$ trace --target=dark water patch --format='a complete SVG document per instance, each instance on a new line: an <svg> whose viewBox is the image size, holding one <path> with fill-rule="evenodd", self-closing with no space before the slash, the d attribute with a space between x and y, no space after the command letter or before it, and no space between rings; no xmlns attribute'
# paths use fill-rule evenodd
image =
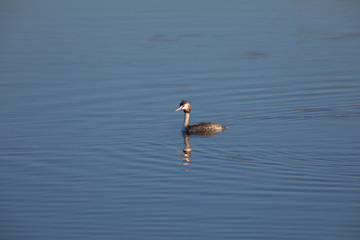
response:
<svg viewBox="0 0 360 240"><path fill-rule="evenodd" d="M267 115L257 116L242 117L238 119L240 120L260 120L258 121L274 120L278 119L279 120L301 120L312 119L333 118L358 118L360 117L360 113L359 112L347 113L341 112L337 112L339 113L323 113L315 114L311 113L307 114L301 114L291 113L288 115L270 116L272 115L266 116ZM305 111L301 110L299 111L305 113L310 112L315 112L313 111Z"/></svg>
<svg viewBox="0 0 360 240"><path fill-rule="evenodd" d="M344 33L333 37L329 37L329 39L336 40L346 40L355 38L359 38L360 36L360 32L351 32L349 33Z"/></svg>
<svg viewBox="0 0 360 240"><path fill-rule="evenodd" d="M228 57L226 57L227 60L244 59L259 59L268 58L272 56L268 53L257 51L248 51L237 53L236 54L236 51L228 54Z"/></svg>
<svg viewBox="0 0 360 240"><path fill-rule="evenodd" d="M158 34L154 35L150 38L147 40L151 42L157 42L159 43L166 42L164 43L169 42L176 42L177 40L173 38L171 38L163 34Z"/></svg>
<svg viewBox="0 0 360 240"><path fill-rule="evenodd" d="M298 109L298 111L305 112L326 112L333 111L337 111L337 109L333 108L308 108L306 109Z"/></svg>
<svg viewBox="0 0 360 240"><path fill-rule="evenodd" d="M207 37L206 36L205 34L194 33L191 33L187 34L181 34L177 35L178 40L179 39L190 38Z"/></svg>

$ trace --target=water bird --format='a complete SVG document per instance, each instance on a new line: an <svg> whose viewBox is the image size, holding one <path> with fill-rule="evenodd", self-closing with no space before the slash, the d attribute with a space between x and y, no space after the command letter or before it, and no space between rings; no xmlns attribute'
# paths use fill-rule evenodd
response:
<svg viewBox="0 0 360 240"><path fill-rule="evenodd" d="M211 135L216 133L221 132L228 128L228 127L212 122L203 122L192 125L189 124L191 108L190 103L189 101L183 100L175 111L178 111L183 110L184 112L184 130L189 133L191 134L206 135Z"/></svg>

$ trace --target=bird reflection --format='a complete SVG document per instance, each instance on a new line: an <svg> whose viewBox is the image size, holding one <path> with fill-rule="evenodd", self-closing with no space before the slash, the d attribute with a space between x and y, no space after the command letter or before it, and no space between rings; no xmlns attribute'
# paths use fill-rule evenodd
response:
<svg viewBox="0 0 360 240"><path fill-rule="evenodd" d="M190 134L187 132L182 131L182 133L184 140L184 146L185 144L183 151L182 155L183 155L182 161L181 165L190 165L191 161L191 155L192 149L189 143L190 139Z"/></svg>
<svg viewBox="0 0 360 240"><path fill-rule="evenodd" d="M190 135L195 135L200 136L211 137L218 136L216 133L212 134L207 133L201 134L197 133L195 134L190 133L187 131L182 131L182 135L184 139L184 148L182 152L182 156L181 161L182 159L181 165L190 165L191 161L191 153L193 149L192 148L190 145Z"/></svg>

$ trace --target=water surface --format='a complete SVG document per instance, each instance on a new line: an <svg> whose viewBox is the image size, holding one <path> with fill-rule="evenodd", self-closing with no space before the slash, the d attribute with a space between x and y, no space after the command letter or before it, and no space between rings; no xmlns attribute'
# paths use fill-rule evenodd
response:
<svg viewBox="0 0 360 240"><path fill-rule="evenodd" d="M1 2L0 27L0 103L1 107L0 130L1 134L0 151L0 230L2 239L261 239L358 239L360 235L360 145L359 141L360 99L360 4L356 1L154 1L62 1L54 3L40 1ZM184 136L181 132L182 113L174 111L183 98L192 102L191 122L212 121L231 127L214 137L190 136L187 140L192 149L191 153L184 153Z"/></svg>

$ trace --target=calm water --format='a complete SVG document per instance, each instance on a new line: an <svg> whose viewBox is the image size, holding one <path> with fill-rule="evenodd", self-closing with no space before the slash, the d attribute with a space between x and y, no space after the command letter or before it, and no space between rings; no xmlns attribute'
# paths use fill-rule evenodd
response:
<svg viewBox="0 0 360 240"><path fill-rule="evenodd" d="M360 5L359 1L280 1L51 1L1 1L0 6L0 104L1 108L0 129L0 233L1 239L201 239L327 239L360 239ZM184 114L174 111L183 98L192 102L191 122L214 121L231 128L215 137L194 136L186 139L180 132ZM184 154L184 140L192 147L192 153Z"/></svg>

